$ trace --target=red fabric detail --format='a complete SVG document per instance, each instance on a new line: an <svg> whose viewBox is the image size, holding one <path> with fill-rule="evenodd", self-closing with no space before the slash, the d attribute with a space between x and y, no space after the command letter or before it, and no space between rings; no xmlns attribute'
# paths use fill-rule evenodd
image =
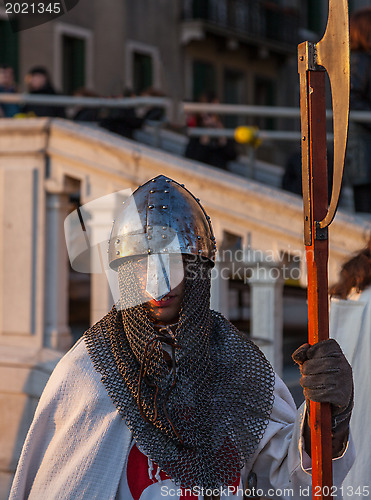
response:
<svg viewBox="0 0 371 500"><path fill-rule="evenodd" d="M152 481L149 477L148 470L148 458L134 445L129 453L127 465L127 476L128 486L133 497L133 500L139 500L141 495L146 488L152 484L158 482L155 476L157 469L157 464L153 463L153 470ZM164 473L166 472L160 471L160 476L161 480L171 479Z"/></svg>
<svg viewBox="0 0 371 500"><path fill-rule="evenodd" d="M240 473L237 478L234 482L230 487L232 489L229 491L233 492L233 495L236 495L238 487L240 486Z"/></svg>
<svg viewBox="0 0 371 500"><path fill-rule="evenodd" d="M197 125L197 120L195 115L190 115L189 117L188 115L186 122L187 120L187 127L196 127Z"/></svg>
<svg viewBox="0 0 371 500"><path fill-rule="evenodd" d="M134 500L139 500L144 490L151 485L159 481L154 477L157 471L157 464L153 462L152 480L149 478L148 471L148 458L140 451L136 445L134 445L129 453L127 465L127 478L128 486ZM181 487L181 492L180 497L198 500L198 496ZM233 494L235 495L240 484L240 474L231 486L234 488ZM159 474L162 481L169 479L171 479L162 469ZM224 453L227 450L227 446L223 446ZM233 456L232 449L229 449L229 453ZM174 486L177 490L180 487Z"/></svg>

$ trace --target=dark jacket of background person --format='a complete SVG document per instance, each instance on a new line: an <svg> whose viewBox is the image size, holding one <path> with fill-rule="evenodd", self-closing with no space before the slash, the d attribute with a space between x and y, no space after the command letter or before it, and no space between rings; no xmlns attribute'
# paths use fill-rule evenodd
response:
<svg viewBox="0 0 371 500"><path fill-rule="evenodd" d="M371 111L371 8L364 8L354 13L351 17L350 27L351 45L351 77L350 110ZM345 174L348 181L353 187L355 210L359 212L371 212L371 123L358 123L351 120L349 130Z"/></svg>
<svg viewBox="0 0 371 500"><path fill-rule="evenodd" d="M134 131L140 129L148 121L163 121L165 118L164 108L159 106L145 106L138 109L134 107L132 108L113 109L109 111L108 116L100 121L100 126L110 131L127 138L133 139ZM164 97L163 93L153 88L149 88L141 94L141 97ZM124 93L123 97L127 98L136 97L136 94L128 88Z"/></svg>
<svg viewBox="0 0 371 500"><path fill-rule="evenodd" d="M71 118L73 121L84 122L97 122L99 119L100 109L96 107L86 107L82 106L80 107L76 107ZM88 97L99 98L98 94L88 89L84 88L79 88L72 94L76 97Z"/></svg>
<svg viewBox="0 0 371 500"><path fill-rule="evenodd" d="M228 162L237 159L237 153L235 141L224 137L211 137L203 136L201 137L192 137L190 138L185 151L185 157L200 162L223 169L227 169ZM187 123L190 126L192 120L192 126L208 128L223 129L223 124L218 114L206 113L201 114L197 114L188 118ZM213 93L205 93L198 98L200 103L218 104L220 102Z"/></svg>
<svg viewBox="0 0 371 500"><path fill-rule="evenodd" d="M28 83L28 93L32 95L57 95L57 94L50 80L49 74L45 68L41 67L32 68L26 77ZM33 114L39 117L58 117L65 118L65 113L64 108L60 106L40 104L30 104L23 105L22 112L26 114ZM35 89L32 85L32 77L35 75L40 75L44 77L45 83L41 86Z"/></svg>
<svg viewBox="0 0 371 500"><path fill-rule="evenodd" d="M141 128L145 119L137 117L135 108L124 108L122 109L114 109L110 110L109 115L105 118L100 121L100 126L105 129L122 136L127 138L132 139L134 131Z"/></svg>
<svg viewBox="0 0 371 500"><path fill-rule="evenodd" d="M142 108L141 113L138 113L144 121L163 121L166 119L164 107L153 105ZM161 98L166 96L164 93L154 88L150 87L141 93L141 97L157 97Z"/></svg>
<svg viewBox="0 0 371 500"><path fill-rule="evenodd" d="M133 139L133 135L134 131L141 128L144 122L144 117L137 117L136 107L130 108L113 108L109 110L107 116L100 120L99 125L103 128L126 138ZM131 89L126 89L120 97L129 98L135 97L135 93Z"/></svg>
<svg viewBox="0 0 371 500"><path fill-rule="evenodd" d="M199 137L191 137L187 145L185 152L185 157L197 161L220 168L226 169L228 162L236 159L237 155L234 141L228 139L224 145L220 145L217 138L211 138L208 144L202 144Z"/></svg>
<svg viewBox="0 0 371 500"><path fill-rule="evenodd" d="M39 117L59 117L64 118L65 116L64 108L59 106L50 105L42 104L27 104L22 107L22 113L32 113ZM28 92L33 95L57 95L57 94L53 87L49 84L44 87L38 90Z"/></svg>

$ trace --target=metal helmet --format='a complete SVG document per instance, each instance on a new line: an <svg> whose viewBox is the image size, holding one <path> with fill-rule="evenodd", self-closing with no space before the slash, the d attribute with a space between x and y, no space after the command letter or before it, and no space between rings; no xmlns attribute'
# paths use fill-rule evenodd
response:
<svg viewBox="0 0 371 500"><path fill-rule="evenodd" d="M139 187L125 202L122 210L114 222L109 243L109 264L112 269L116 269L125 258L132 257L159 254L179 253L202 256L208 258L213 264L215 259L216 245L210 220L200 203L184 186L165 176L159 175Z"/></svg>
<svg viewBox="0 0 371 500"><path fill-rule="evenodd" d="M152 179L138 188L125 202L122 210L114 222L109 243L109 266L116 271L122 262L131 257L148 257L147 274L147 290L151 296L157 298L165 296L171 290L169 255L174 254L186 254L204 257L214 264L216 249L215 239L210 221L199 201L182 185L167 177L161 175Z"/></svg>

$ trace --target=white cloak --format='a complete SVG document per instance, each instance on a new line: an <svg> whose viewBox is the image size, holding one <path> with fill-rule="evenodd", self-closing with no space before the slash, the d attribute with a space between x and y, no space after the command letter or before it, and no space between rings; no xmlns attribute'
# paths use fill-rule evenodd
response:
<svg viewBox="0 0 371 500"><path fill-rule="evenodd" d="M343 484L344 498L356 498L371 497L371 386L370 382L371 368L371 286L361 293L354 293L350 295L348 300L332 299L330 311L330 336L338 341L353 370L354 388L354 407L351 418L350 427L356 452L356 458L354 464L345 479Z"/></svg>
<svg viewBox="0 0 371 500"><path fill-rule="evenodd" d="M24 445L10 495L10 500L22 500L27 498L31 500L78 500L83 499L114 500L124 471L131 441L131 433L107 393L98 373L94 369L82 338L60 361L50 378L42 395ZM276 376L274 405L268 426L254 456L242 472L243 481L252 468L257 475L259 489L264 489L268 498L277 498L276 494L283 498L300 499L304 496L311 498L310 459L303 449L302 426L305 410L305 405L297 411L290 393L284 383ZM353 447L348 445L342 457L333 461L334 485L340 485L354 461Z"/></svg>

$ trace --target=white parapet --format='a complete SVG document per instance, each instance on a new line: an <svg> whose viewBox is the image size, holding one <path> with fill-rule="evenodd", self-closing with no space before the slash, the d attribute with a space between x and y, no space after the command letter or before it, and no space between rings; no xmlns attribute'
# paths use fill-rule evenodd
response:
<svg viewBox="0 0 371 500"><path fill-rule="evenodd" d="M283 281L279 265L274 265L263 261L251 263L251 276L248 281L251 289L251 304L252 318L251 339L256 342L272 365L277 374L282 377L282 372L283 364L282 360L283 310Z"/></svg>

